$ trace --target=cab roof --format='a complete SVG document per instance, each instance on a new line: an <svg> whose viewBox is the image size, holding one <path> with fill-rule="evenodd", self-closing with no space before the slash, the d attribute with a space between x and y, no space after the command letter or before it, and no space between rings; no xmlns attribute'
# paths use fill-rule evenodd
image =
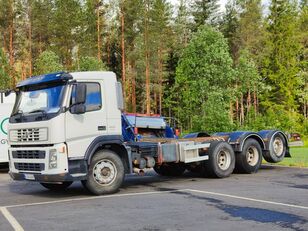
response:
<svg viewBox="0 0 308 231"><path fill-rule="evenodd" d="M46 74L44 75L34 76L27 79L18 83L15 87L20 88L28 86L37 85L47 83L66 82L73 79L78 80L83 80L87 79L88 80L101 79L113 77L115 78L115 74L113 72L101 71L92 71L88 72L70 72L72 73L64 72L58 72Z"/></svg>

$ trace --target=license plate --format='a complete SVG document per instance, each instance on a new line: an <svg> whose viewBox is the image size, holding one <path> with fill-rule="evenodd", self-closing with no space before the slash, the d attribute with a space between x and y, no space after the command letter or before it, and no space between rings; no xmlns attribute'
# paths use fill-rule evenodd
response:
<svg viewBox="0 0 308 231"><path fill-rule="evenodd" d="M35 180L34 175L32 174L24 174L25 179L30 180Z"/></svg>

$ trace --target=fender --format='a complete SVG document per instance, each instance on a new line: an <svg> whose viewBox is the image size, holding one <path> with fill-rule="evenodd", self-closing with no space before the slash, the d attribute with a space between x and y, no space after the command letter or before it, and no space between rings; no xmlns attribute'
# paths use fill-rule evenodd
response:
<svg viewBox="0 0 308 231"><path fill-rule="evenodd" d="M243 149L244 144L247 139L250 138L257 140L263 151L265 148L265 144L262 138L258 133L245 131L237 131L228 133L221 132L213 134L216 136L229 136L228 141L229 144L232 145L235 152L241 152Z"/></svg>
<svg viewBox="0 0 308 231"><path fill-rule="evenodd" d="M288 139L285 133L281 131L277 130L261 130L263 131L259 131L258 133L262 138L265 144L265 150L269 150L270 143L272 138L275 134L279 133L284 137L286 144L286 157L291 157L289 150L289 148Z"/></svg>
<svg viewBox="0 0 308 231"><path fill-rule="evenodd" d="M92 158L95 153L100 147L105 146L110 146L109 148L114 151L117 152L123 161L124 166L127 173L129 173L132 171L130 162L131 158L130 152L129 152L125 146L123 141L123 137L120 135L103 135L105 136L100 136L95 138L89 146L85 154L85 158L84 158L89 165L90 163Z"/></svg>

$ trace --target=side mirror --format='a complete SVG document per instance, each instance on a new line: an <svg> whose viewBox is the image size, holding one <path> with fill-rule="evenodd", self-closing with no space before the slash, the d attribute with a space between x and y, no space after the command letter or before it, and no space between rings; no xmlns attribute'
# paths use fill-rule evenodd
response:
<svg viewBox="0 0 308 231"><path fill-rule="evenodd" d="M84 114L86 111L86 106L83 104L75 104L77 105L73 105L70 110L71 113L74 114Z"/></svg>
<svg viewBox="0 0 308 231"><path fill-rule="evenodd" d="M84 104L86 101L87 89L85 84L77 84L76 87L76 94L75 103L76 105L80 104Z"/></svg>

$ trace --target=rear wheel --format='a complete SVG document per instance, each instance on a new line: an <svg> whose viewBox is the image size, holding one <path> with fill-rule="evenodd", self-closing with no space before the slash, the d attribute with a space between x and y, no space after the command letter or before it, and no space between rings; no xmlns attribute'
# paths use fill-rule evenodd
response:
<svg viewBox="0 0 308 231"><path fill-rule="evenodd" d="M234 152L232 148L227 142L221 141L215 141L211 143L209 150L209 160L203 162L203 167L201 173L205 176L210 176L214 177L221 178L227 177L231 175L234 169L235 165L235 157Z"/></svg>
<svg viewBox="0 0 308 231"><path fill-rule="evenodd" d="M244 173L253 173L257 172L260 167L262 160L262 150L260 144L254 139L247 139L244 144L242 152L236 154L236 164L235 168L237 172Z"/></svg>
<svg viewBox="0 0 308 231"><path fill-rule="evenodd" d="M65 181L67 182L55 183L40 183L42 186L52 191L59 191L67 189L73 182L71 181Z"/></svg>
<svg viewBox="0 0 308 231"><path fill-rule="evenodd" d="M159 175L166 176L180 176L184 173L185 169L185 165L180 163L165 163L161 165L155 165L154 168L155 172L159 174Z"/></svg>
<svg viewBox="0 0 308 231"><path fill-rule="evenodd" d="M263 153L263 156L266 161L272 163L276 163L281 161L284 159L286 152L286 143L285 139L281 133L276 133L271 139L270 144L269 151Z"/></svg>
<svg viewBox="0 0 308 231"><path fill-rule="evenodd" d="M116 192L119 189L123 182L125 173L124 170L124 166L120 157L115 153L109 150L101 150L96 153L92 159L88 171L87 180L82 181L83 186L92 193L96 195L108 194Z"/></svg>

